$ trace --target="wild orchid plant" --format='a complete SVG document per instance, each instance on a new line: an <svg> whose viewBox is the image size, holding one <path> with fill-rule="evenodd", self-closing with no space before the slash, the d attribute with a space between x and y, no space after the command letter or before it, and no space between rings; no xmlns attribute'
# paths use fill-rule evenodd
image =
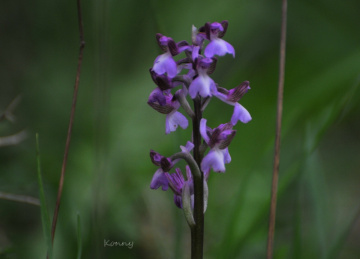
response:
<svg viewBox="0 0 360 259"><path fill-rule="evenodd" d="M192 46L185 41L176 42L171 38L158 33L155 38L164 53L156 58L153 66L150 70L151 77L157 86L151 93L148 100L148 104L157 111L166 115L165 128L165 133L168 134L176 130L178 126L184 129L188 128L188 119L177 110L182 107L192 121L193 128L192 135L192 141L188 141L185 146L180 146L181 151L169 157L165 157L152 150L150 152L151 161L158 167L151 181L150 188L155 189L162 187L163 192L170 188L174 193L174 201L177 207L183 210L187 221L191 229L191 236L192 258L203 258L204 215L207 206L208 192L207 182L211 168L216 172L225 172L225 164L230 163L231 159L228 148L236 133L233 127L240 121L245 124L251 120L249 112L238 102L249 89L249 82L245 81L238 86L230 90L220 87L209 75L213 73L216 67L217 60L216 56L223 56L228 53L235 57L235 51L232 45L222 39L226 32L228 25L227 21L208 23L198 29L193 26L192 31ZM207 127L207 120L201 115L213 96L235 107L230 121L215 128ZM186 179L179 168L175 168L175 172L169 172L181 158L186 161ZM176 61L173 58L183 52L185 57ZM188 95L193 101L193 109L188 102ZM211 149L204 155L208 148ZM205 42L209 42L206 46Z"/></svg>

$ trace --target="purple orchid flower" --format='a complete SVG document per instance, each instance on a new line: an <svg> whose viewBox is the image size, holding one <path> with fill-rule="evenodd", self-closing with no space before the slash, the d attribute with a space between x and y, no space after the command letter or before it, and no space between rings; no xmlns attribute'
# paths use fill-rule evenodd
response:
<svg viewBox="0 0 360 259"><path fill-rule="evenodd" d="M165 53L160 55L156 58L154 62L153 69L157 74L161 75L167 73L167 75L171 78L175 77L177 74L177 65L173 57L188 48L188 44L184 41L177 43L171 38L158 33L156 36L157 41L160 47Z"/></svg>
<svg viewBox="0 0 360 259"><path fill-rule="evenodd" d="M209 24L211 23L206 23L204 27L200 29L200 31L204 31L206 35L206 38L211 41L210 42L206 47L204 52L205 56L210 58L216 55L221 56L223 56L228 53L233 55L234 58L235 56L235 51L232 45L222 39L222 38L225 34L228 26L228 22L227 21L223 21L220 23L216 22Z"/></svg>
<svg viewBox="0 0 360 259"><path fill-rule="evenodd" d="M165 96L163 93L158 87L150 94L149 98L148 103L152 108L161 113L166 114L166 123L165 121L166 128L165 133L168 134L176 130L178 126L184 129L188 128L188 120L184 115L177 111L180 107L180 103L169 93L165 93Z"/></svg>
<svg viewBox="0 0 360 259"><path fill-rule="evenodd" d="M180 159L176 159L172 161L168 158L163 156L159 153L153 150L150 150L150 156L152 163L160 168L154 173L150 186L151 189L157 189L161 186L163 191L167 191L169 183L167 177L165 176L165 172L168 172L176 163L180 161ZM185 146L180 146L181 151L189 154L194 147L194 145L192 142L188 141Z"/></svg>
<svg viewBox="0 0 360 259"><path fill-rule="evenodd" d="M165 191L168 189L168 180L165 175L164 171L160 168L154 173L154 174L150 184L150 188L153 189L157 189L160 187L162 187L162 190Z"/></svg>
<svg viewBox="0 0 360 259"><path fill-rule="evenodd" d="M198 93L201 97L206 97L211 96L217 92L217 90L215 82L209 76L214 70L216 66L216 61L218 61L214 58L204 58L200 56L196 59L196 67L198 74L198 75L191 83L189 87L189 94L192 99L195 99Z"/></svg>
<svg viewBox="0 0 360 259"><path fill-rule="evenodd" d="M160 75L155 72L151 67L149 71L154 82L159 88L162 91L166 91L171 89L181 84L180 82L173 82L172 79L164 74Z"/></svg>
<svg viewBox="0 0 360 259"><path fill-rule="evenodd" d="M193 209L194 193L193 182L191 172L189 166L186 166L186 174L187 178L186 182L185 180L182 173L180 169L178 168L175 169L176 172L171 174L167 173L165 173L166 179L167 177L168 184L174 193L174 201L176 205L178 208L182 208L182 191L185 184L189 184L190 186L190 193L191 205Z"/></svg>
<svg viewBox="0 0 360 259"><path fill-rule="evenodd" d="M205 141L211 149L208 153L203 159L201 164L201 168L203 172L207 172L212 168L216 172L225 172L225 164L230 163L231 159L228 149L228 147L236 133L236 131L232 129L233 125L230 123L220 125L216 128L212 129L206 126L206 119L202 118L200 122L200 131L201 135Z"/></svg>
<svg viewBox="0 0 360 259"><path fill-rule="evenodd" d="M248 81L245 81L235 88L228 90L224 88L220 87L217 88L218 91L214 94L215 96L226 103L231 105L234 106L234 111L231 120L232 125L236 125L237 121L239 121L239 120L244 123L248 123L252 118L249 112L241 105L238 102L250 88L249 83Z"/></svg>
<svg viewBox="0 0 360 259"><path fill-rule="evenodd" d="M182 173L180 169L178 168L175 169L176 172L171 174L167 173L163 173L167 177L168 185L174 193L174 202L178 208L183 208L182 201L182 196L183 190L185 185L188 185L190 189L190 200L191 208L194 209L194 186L191 171L189 166L187 164L186 169L186 175L187 179L185 182L185 180ZM209 171L206 173L204 173L204 189L207 189L207 181L209 173ZM207 201L207 197L205 198L204 196L204 212L206 209Z"/></svg>

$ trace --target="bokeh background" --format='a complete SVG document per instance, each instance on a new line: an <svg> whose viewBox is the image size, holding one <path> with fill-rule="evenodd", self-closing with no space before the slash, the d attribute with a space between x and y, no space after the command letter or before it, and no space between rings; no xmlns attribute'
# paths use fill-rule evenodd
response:
<svg viewBox="0 0 360 259"><path fill-rule="evenodd" d="M231 89L246 79L250 81L251 89L241 101L254 118L250 123L236 125L237 135L229 148L232 158L225 174L211 173L209 181L209 203L205 218L205 258L265 258L275 127L281 9L281 1L228 0L224 1L167 1L163 0L141 1L104 1L82 1L82 8L86 42L76 114L54 247L54 258L75 258L77 251L77 214L81 218L82 258L190 258L190 234L181 210L174 205L172 193L149 189L149 183L156 168L149 159L149 150L153 149L165 155L171 155L191 137L191 130L180 130L165 136L164 116L155 112L145 103L154 86L148 71L160 50L155 41L155 33L159 32L174 39L191 41L191 25L199 27L206 22L229 20L229 27L225 38L236 50L236 59L228 55L219 59L213 79L222 86ZM275 243L275 258L360 258L360 253L360 151L360 89L360 36L359 1L293 0L288 3L287 49L281 160ZM0 137L10 136L25 129L28 137L16 145L0 146L0 192L39 197L36 168L35 134L39 133L42 172L49 215L53 215L67 131L77 64L79 42L76 1L13 1L5 0L0 2L0 115L18 95L22 99L13 112L15 121L0 120ZM0 199L0 258L46 258L46 246L41 223L40 206ZM217 100L212 100L204 115L212 128L229 120L233 108ZM134 243L133 247L104 247L104 240Z"/></svg>

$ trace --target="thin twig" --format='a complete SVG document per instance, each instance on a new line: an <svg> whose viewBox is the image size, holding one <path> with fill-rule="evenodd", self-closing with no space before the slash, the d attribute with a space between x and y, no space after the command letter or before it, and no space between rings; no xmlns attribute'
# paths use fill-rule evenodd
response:
<svg viewBox="0 0 360 259"><path fill-rule="evenodd" d="M54 240L56 227L59 210L62 193L64 181L66 167L70 143L74 118L78 91L80 76L81 69L83 56L83 50L85 46L84 36L83 31L83 25L81 11L81 0L77 0L78 22L79 26L80 44L76 77L74 89L72 106L71 111L69 124L66 142L63 161L62 165L61 176L60 176L58 192L55 210L54 211L52 226L52 243Z"/></svg>
<svg viewBox="0 0 360 259"><path fill-rule="evenodd" d="M24 140L25 140L27 136L27 132L24 130L21 131L15 134L7 136L1 137L0 138L0 147L7 146L16 145L20 143Z"/></svg>
<svg viewBox="0 0 360 259"><path fill-rule="evenodd" d="M5 119L9 120L9 121L13 122L15 121L15 117L12 113L13 111L19 103L21 99L21 96L19 95L17 96L16 96L6 108L4 112L0 115L0 121L4 120Z"/></svg>
<svg viewBox="0 0 360 259"><path fill-rule="evenodd" d="M8 193L0 192L0 199L2 199L19 202L26 203L38 206L40 206L40 203L39 199L29 196L13 194Z"/></svg>
<svg viewBox="0 0 360 259"><path fill-rule="evenodd" d="M285 58L286 40L287 0L282 0L282 16L281 29L280 52L279 77L278 90L277 111L276 130L275 147L274 154L273 177L272 181L271 196L271 202L269 220L269 225L267 247L267 259L271 259L273 256L273 248L275 227L276 209L277 196L278 176L279 172L280 152L280 145L281 127L283 104L284 78L285 72Z"/></svg>

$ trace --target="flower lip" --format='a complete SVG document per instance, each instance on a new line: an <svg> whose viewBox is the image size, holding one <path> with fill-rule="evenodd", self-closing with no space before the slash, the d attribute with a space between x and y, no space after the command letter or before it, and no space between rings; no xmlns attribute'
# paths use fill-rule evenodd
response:
<svg viewBox="0 0 360 259"><path fill-rule="evenodd" d="M151 189L157 189L162 186L162 190L165 191L168 189L168 181L166 177L166 176L161 168L160 168L154 173L150 186Z"/></svg>
<svg viewBox="0 0 360 259"><path fill-rule="evenodd" d="M177 129L179 125L182 129L186 129L188 126L188 121L184 115L177 111L176 112L176 107L171 113L167 114L166 119L166 123L165 121L166 126L165 133L168 134L169 134Z"/></svg>
<svg viewBox="0 0 360 259"><path fill-rule="evenodd" d="M210 58L214 56L215 55L223 56L227 54L232 54L234 58L235 56L235 51L232 45L222 39L217 37L213 37L210 42L206 47L204 53L205 56Z"/></svg>
<svg viewBox="0 0 360 259"><path fill-rule="evenodd" d="M155 59L154 64L152 69L158 74L161 75L167 73L167 75L171 78L175 77L177 74L177 65L170 52L166 51L165 53L160 55Z"/></svg>

